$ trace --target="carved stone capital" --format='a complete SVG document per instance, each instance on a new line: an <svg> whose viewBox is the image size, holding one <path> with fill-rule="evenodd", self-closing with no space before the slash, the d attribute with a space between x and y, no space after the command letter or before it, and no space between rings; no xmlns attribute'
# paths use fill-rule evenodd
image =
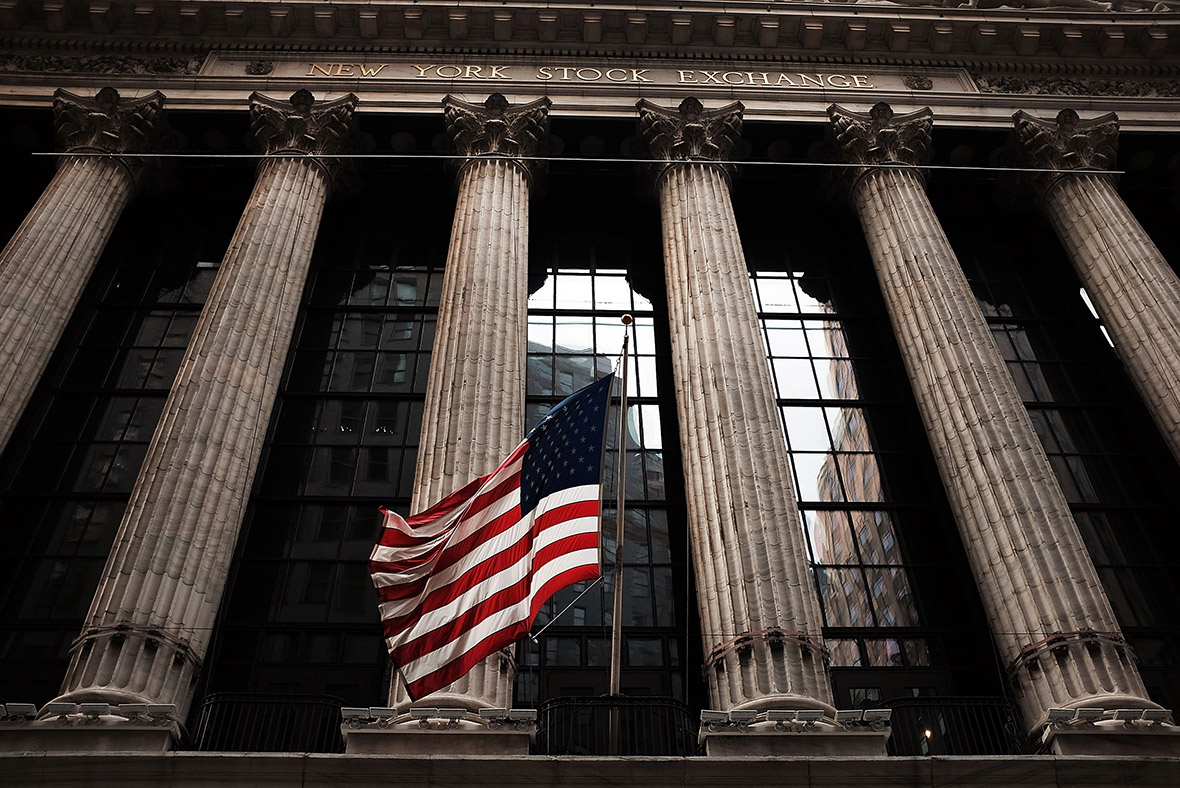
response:
<svg viewBox="0 0 1180 788"><path fill-rule="evenodd" d="M316 105L312 94L303 88L293 93L288 101L277 100L255 92L250 97L251 130L257 144L266 155L283 154L301 154L322 157L346 152L352 143L353 133L353 113L359 100L352 94ZM315 162L321 166L331 181L339 174L341 161L337 159L316 158Z"/></svg>
<svg viewBox="0 0 1180 788"><path fill-rule="evenodd" d="M122 100L114 87L104 87L92 98L83 97L58 89L54 95L54 124L59 147L65 151L88 151L114 153L138 153L151 151L159 128L164 100L163 94L155 92L143 98Z"/></svg>
<svg viewBox="0 0 1180 788"><path fill-rule="evenodd" d="M867 113L852 111L835 104L828 107L837 155L841 161L855 166L840 173L852 189L873 166L901 164L913 166L925 164L929 153L933 115L929 107L904 115L896 115L887 103L879 102ZM917 171L924 180L925 172Z"/></svg>
<svg viewBox="0 0 1180 788"><path fill-rule="evenodd" d="M331 155L345 152L349 146L352 133L352 116L359 99L352 94L316 105L310 91L302 89L295 92L288 101L277 100L254 92L250 98L251 130L259 147L268 155L286 152L313 155Z"/></svg>
<svg viewBox="0 0 1180 788"><path fill-rule="evenodd" d="M546 168L544 162L517 157L534 157L545 151L548 139L550 99L542 98L513 108L502 94L494 93L482 105L472 104L448 96L443 99L444 120L447 133L456 152L463 156L472 157L487 156L512 158L531 180L543 174ZM470 160L458 164L457 169L460 174Z"/></svg>
<svg viewBox="0 0 1180 788"><path fill-rule="evenodd" d="M667 109L646 100L636 103L640 118L639 130L652 158L663 162L650 169L657 183L670 166L669 161L702 162L718 162L728 178L732 176L736 166L727 163L740 144L741 139L743 104L737 102L712 110L706 110L700 101L693 97L684 99L676 110Z"/></svg>
<svg viewBox="0 0 1180 788"><path fill-rule="evenodd" d="M896 115L891 107L884 102L879 102L867 113L856 112L833 104L828 109L839 155L845 163L860 165L900 164L919 165L926 163L931 138L932 110L926 108L904 115Z"/></svg>
<svg viewBox="0 0 1180 788"><path fill-rule="evenodd" d="M1053 121L1035 117L1019 110L1013 117L1016 131L1016 140L1023 164L1031 168L1061 171L1088 170L1107 170L1114 164L1117 154L1118 122L1116 113L1109 113L1083 122L1073 109L1062 109ZM1052 173L1028 173L1027 182L1042 196L1063 177Z"/></svg>

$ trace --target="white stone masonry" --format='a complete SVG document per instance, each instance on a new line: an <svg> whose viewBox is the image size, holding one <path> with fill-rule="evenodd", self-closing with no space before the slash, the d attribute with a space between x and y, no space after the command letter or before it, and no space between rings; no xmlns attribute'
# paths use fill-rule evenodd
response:
<svg viewBox="0 0 1180 788"><path fill-rule="evenodd" d="M887 105L879 104L868 114L830 107L840 152L853 167L852 201L859 216L909 377L996 642L1031 729L1042 727L1049 707L1152 708L1103 588L1044 451L967 280L927 198L921 173L915 167L881 168L870 165L924 163L932 118L929 109L897 117Z"/></svg>
<svg viewBox="0 0 1180 788"><path fill-rule="evenodd" d="M696 99L686 99L677 112L640 102L641 127L654 159L684 161L658 167L657 188L661 216L676 394L685 470L690 535L698 593L710 704L717 709L818 708L833 714L831 690L820 632L822 620L809 569L781 420L775 400L767 358L730 197L730 179L724 162L740 139L741 104L706 112Z"/></svg>
<svg viewBox="0 0 1180 788"><path fill-rule="evenodd" d="M60 145L68 152L99 155L63 156L54 177L0 255L0 451L6 445L45 369L120 216L135 191L139 163L116 154L141 152L149 148L164 98L159 92L140 99L123 101L112 87L101 89L95 98L84 98L59 90L54 97L55 124Z"/></svg>
<svg viewBox="0 0 1180 788"><path fill-rule="evenodd" d="M1059 175L1044 173L1032 179L1041 193L1043 210L1063 244L1116 349L1174 456L1180 461L1180 279L1117 193L1113 175L1079 171L1107 169L1114 164L1118 127L1114 113L1082 122L1074 111L1061 110L1054 122L1044 121L1021 112L1014 117L1018 133L1031 166L1067 171Z"/></svg>
<svg viewBox="0 0 1180 788"><path fill-rule="evenodd" d="M255 94L250 105L254 130L267 154L286 154L263 160L253 190L206 303L151 442L82 634L75 644L60 700L85 701L175 703L183 720L209 642L291 339L323 208L331 186L330 160L313 159L302 154L338 152L343 146L356 100L351 96L314 107L310 93L299 90L288 105Z"/></svg>
<svg viewBox="0 0 1180 788"><path fill-rule="evenodd" d="M536 164L512 157L538 154L548 130L548 100L542 99L510 109L504 97L494 93L482 107L450 98L444 101L445 122L458 153L469 157L459 168L459 186L425 401L412 511L423 510L472 479L494 470L523 438L527 348L528 244L529 197ZM418 703L427 707L504 708L511 706L516 674L514 655L506 650L485 660L462 678ZM390 705L404 709L412 704L399 680L391 682Z"/></svg>

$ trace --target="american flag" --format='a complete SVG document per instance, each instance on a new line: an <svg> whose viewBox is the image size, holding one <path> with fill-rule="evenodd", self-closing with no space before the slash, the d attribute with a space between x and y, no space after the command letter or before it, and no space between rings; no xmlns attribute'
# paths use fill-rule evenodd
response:
<svg viewBox="0 0 1180 788"><path fill-rule="evenodd" d="M385 526L369 562L391 660L398 667L410 697L416 700L459 679L483 659L527 634L540 607L561 588L599 575L599 509L603 438L613 374L575 393L551 410L493 473L477 478L423 512L405 519L384 508Z"/></svg>

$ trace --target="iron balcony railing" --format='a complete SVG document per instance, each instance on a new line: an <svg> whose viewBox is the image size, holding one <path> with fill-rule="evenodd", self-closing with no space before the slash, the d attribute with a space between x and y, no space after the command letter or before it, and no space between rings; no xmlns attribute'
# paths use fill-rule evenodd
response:
<svg viewBox="0 0 1180 788"><path fill-rule="evenodd" d="M1008 699L997 697L933 697L900 698L884 701L882 705L892 710L891 735L888 744L888 754L899 756L968 755L1018 755L1031 753L1021 713L1018 707Z"/></svg>
<svg viewBox="0 0 1180 788"><path fill-rule="evenodd" d="M544 702L538 710L537 754L548 755L687 756L697 754L698 725L686 705L672 698L650 697L601 696L597 697L560 697ZM618 747L614 749L611 742L611 711L618 714Z"/></svg>
<svg viewBox="0 0 1180 788"><path fill-rule="evenodd" d="M191 741L192 749L200 751L276 752L344 753L344 744L340 731L342 701L337 697L320 695L279 695L236 693L217 693L206 696L195 713Z"/></svg>

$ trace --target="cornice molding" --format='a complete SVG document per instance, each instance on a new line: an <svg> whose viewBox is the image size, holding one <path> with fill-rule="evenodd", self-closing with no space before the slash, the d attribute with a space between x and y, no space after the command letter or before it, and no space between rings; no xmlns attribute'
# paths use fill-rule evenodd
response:
<svg viewBox="0 0 1180 788"><path fill-rule="evenodd" d="M985 9L911 6L908 1L867 3L774 2L685 0L674 4L633 5L511 1L501 5L463 0L328 2L321 0L165 0L148 4L136 0L0 0L0 30L21 47L105 47L137 44L156 51L206 51L227 46L294 51L436 51L452 53L622 54L633 57L711 57L769 59L881 58L896 63L909 58L1010 60L1020 64L1060 60L1090 60L1105 66L1145 61L1175 63L1180 49L1180 13L1174 10L1106 11L1097 0L1012 0L1016 3L1058 3L1050 9L1007 7ZM1116 4L1149 6L1152 0L1115 0ZM1167 0L1157 6L1180 8L1180 3Z"/></svg>

